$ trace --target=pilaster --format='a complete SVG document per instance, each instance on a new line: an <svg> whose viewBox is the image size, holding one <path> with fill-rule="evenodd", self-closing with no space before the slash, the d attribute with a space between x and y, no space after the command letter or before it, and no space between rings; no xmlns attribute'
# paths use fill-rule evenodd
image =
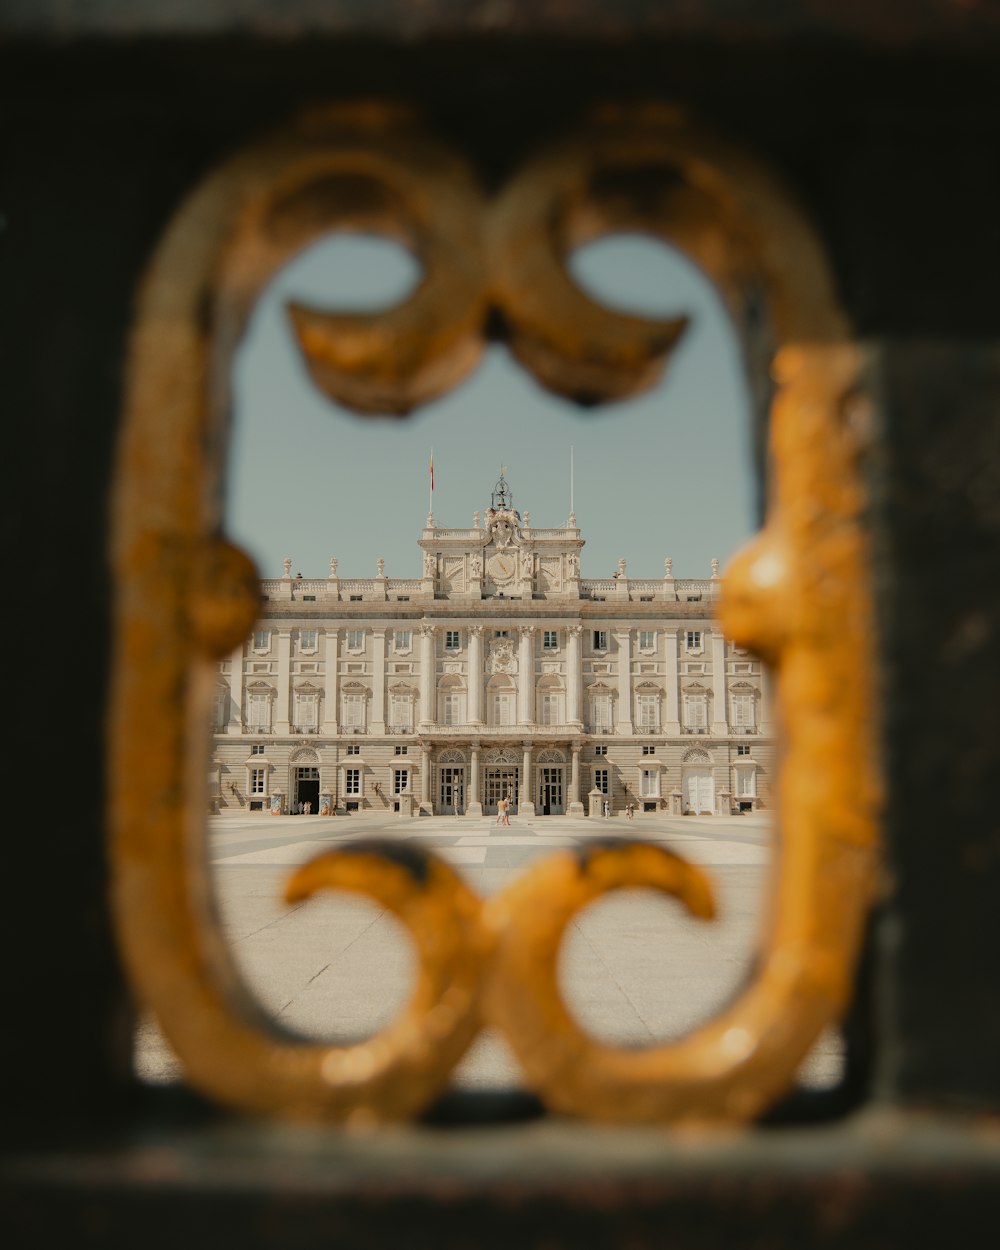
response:
<svg viewBox="0 0 1000 1250"><path fill-rule="evenodd" d="M680 735L679 710L679 683L678 640L679 630L675 628L664 629L666 709L664 732L669 735Z"/></svg>
<svg viewBox="0 0 1000 1250"><path fill-rule="evenodd" d="M291 633L289 628L279 629L277 648L278 665L277 680L277 700L275 726L275 734L287 736L290 732L290 673Z"/></svg>
<svg viewBox="0 0 1000 1250"><path fill-rule="evenodd" d="M533 797L531 760L532 754L532 745L530 741L524 741L522 745L523 753L523 759L520 792L518 799L518 816L534 817L536 813Z"/></svg>
<svg viewBox="0 0 1000 1250"><path fill-rule="evenodd" d="M518 693L518 725L530 725L534 723L534 685L533 626L521 626L519 632L518 671L517 689Z"/></svg>
<svg viewBox="0 0 1000 1250"><path fill-rule="evenodd" d="M725 638L720 629L713 628L711 632L712 656L713 707L711 731L713 735L724 736L728 733L728 718L727 699Z"/></svg>
<svg viewBox="0 0 1000 1250"><path fill-rule="evenodd" d="M470 744L470 767L469 790L466 811L467 815L474 817L480 817L484 814L480 794L480 742L473 740Z"/></svg>
<svg viewBox="0 0 1000 1250"><path fill-rule="evenodd" d="M322 730L323 734L334 734L338 733L339 715L339 645L340 631L335 628L327 630L325 642L324 711Z"/></svg>
<svg viewBox="0 0 1000 1250"><path fill-rule="evenodd" d="M620 735L633 735L632 705L631 642L631 630L615 631L617 647L618 718L616 722L616 733Z"/></svg>
<svg viewBox="0 0 1000 1250"><path fill-rule="evenodd" d="M582 670L581 646L582 625L573 623L567 630L567 656L566 673L567 707L566 711L567 723L575 728L582 730L583 726L581 711Z"/></svg>
<svg viewBox="0 0 1000 1250"><path fill-rule="evenodd" d="M425 624L420 626L420 690L419 729L424 730L431 728L435 722L434 701L436 683L435 626Z"/></svg>
<svg viewBox="0 0 1000 1250"><path fill-rule="evenodd" d="M244 643L232 652L230 659L230 686L229 712L225 727L225 734L230 735L237 735L242 732L243 720L244 660Z"/></svg>
<svg viewBox="0 0 1000 1250"><path fill-rule="evenodd" d="M372 681L372 713L370 727L372 733L378 735L385 734L385 704L386 628L374 628L372 632L373 658Z"/></svg>
<svg viewBox="0 0 1000 1250"><path fill-rule="evenodd" d="M571 752L571 768L568 815L575 816L584 816L584 806L580 798L580 753L581 749L579 745L573 745Z"/></svg>
<svg viewBox="0 0 1000 1250"><path fill-rule="evenodd" d="M467 678L468 694L468 722L473 725L483 725L482 701L483 697L483 647L482 640L483 626L476 624L468 626L468 674Z"/></svg>

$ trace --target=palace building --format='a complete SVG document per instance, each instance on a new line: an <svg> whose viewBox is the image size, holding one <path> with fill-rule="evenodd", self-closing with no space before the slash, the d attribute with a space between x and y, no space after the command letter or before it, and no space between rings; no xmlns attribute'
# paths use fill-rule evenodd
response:
<svg viewBox="0 0 1000 1250"><path fill-rule="evenodd" d="M635 813L720 814L769 805L772 750L767 673L757 658L726 641L712 615L720 584L717 561L705 580L674 579L669 558L659 579L631 579L622 560L614 578L581 578L583 539L573 513L563 528L536 529L517 509L502 475L487 507L468 529L440 528L431 514L419 539L423 576L403 580L386 578L381 559L374 579L341 578L335 559L325 580L295 578L286 559L283 578L261 582L262 614L252 637L220 665L213 711L212 809L324 813L366 811L479 815L495 813L500 797L511 797L521 815Z"/></svg>

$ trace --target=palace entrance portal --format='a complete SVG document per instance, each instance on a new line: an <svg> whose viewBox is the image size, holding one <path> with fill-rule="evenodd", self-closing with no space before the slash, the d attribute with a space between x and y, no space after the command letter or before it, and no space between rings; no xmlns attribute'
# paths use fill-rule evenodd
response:
<svg viewBox="0 0 1000 1250"><path fill-rule="evenodd" d="M465 809L465 765L444 765L439 767L439 811L443 814L461 814Z"/></svg>
<svg viewBox="0 0 1000 1250"><path fill-rule="evenodd" d="M551 815L564 814L565 809L564 800L564 770L562 765L552 766L547 765L539 767L539 788L538 811L539 815Z"/></svg>
<svg viewBox="0 0 1000 1250"><path fill-rule="evenodd" d="M501 797L509 798L516 805L519 789L519 767L515 765L503 764L505 765L487 766L484 772L484 812L488 814L497 814L498 802Z"/></svg>

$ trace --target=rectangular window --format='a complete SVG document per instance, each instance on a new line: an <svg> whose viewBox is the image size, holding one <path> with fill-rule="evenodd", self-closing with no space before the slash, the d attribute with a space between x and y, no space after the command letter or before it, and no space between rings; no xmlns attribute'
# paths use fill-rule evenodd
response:
<svg viewBox="0 0 1000 1250"><path fill-rule="evenodd" d="M256 743L251 745L250 750L250 755L263 755L265 752L265 745L260 743Z"/></svg>
<svg viewBox="0 0 1000 1250"><path fill-rule="evenodd" d="M348 796L359 796L361 793L361 768L347 768L345 771L345 791Z"/></svg>
<svg viewBox="0 0 1000 1250"><path fill-rule="evenodd" d="M271 699L269 693L252 692L249 700L250 718L250 732L268 732L270 728Z"/></svg>
<svg viewBox="0 0 1000 1250"><path fill-rule="evenodd" d="M314 651L317 646L317 631L313 629L300 630L299 639L300 648L304 651Z"/></svg>
<svg viewBox="0 0 1000 1250"><path fill-rule="evenodd" d="M611 730L611 695L594 695L591 700L591 723L594 730L599 732Z"/></svg>
<svg viewBox="0 0 1000 1250"><path fill-rule="evenodd" d="M262 795L266 793L266 776L267 770L263 768L254 768L250 770L250 792L254 795Z"/></svg>
<svg viewBox="0 0 1000 1250"><path fill-rule="evenodd" d="M445 650L455 651L460 650L461 646L460 631L448 629L445 632L444 646Z"/></svg>
<svg viewBox="0 0 1000 1250"><path fill-rule="evenodd" d="M349 601L355 602L353 601L359 602L363 601L363 596L359 594L350 594L349 597Z"/></svg>
<svg viewBox="0 0 1000 1250"><path fill-rule="evenodd" d="M606 756L607 754L608 748L606 744L602 744L594 746L594 751L595 756Z"/></svg>
<svg viewBox="0 0 1000 1250"><path fill-rule="evenodd" d="M408 754L408 747L405 745L394 745L394 754L397 756L404 756Z"/></svg>
<svg viewBox="0 0 1000 1250"><path fill-rule="evenodd" d="M361 750L360 745L354 744L349 744L346 748L346 755L351 756L360 755Z"/></svg>
<svg viewBox="0 0 1000 1250"><path fill-rule="evenodd" d="M731 701L732 728L738 732L752 732L754 728L754 696L750 693L732 694Z"/></svg>
<svg viewBox="0 0 1000 1250"><path fill-rule="evenodd" d="M686 631L685 642L686 650L691 651L699 651L702 647L702 632L697 630Z"/></svg>
<svg viewBox="0 0 1000 1250"><path fill-rule="evenodd" d="M608 631L604 630L594 630L592 636L592 643L594 651L606 651L608 648Z"/></svg>
<svg viewBox="0 0 1000 1250"><path fill-rule="evenodd" d="M736 746L736 756L749 756L751 752L751 747L747 744L740 744Z"/></svg>
<svg viewBox="0 0 1000 1250"><path fill-rule="evenodd" d="M409 731L412 724L412 701L409 695L393 695L391 702L391 724L396 730Z"/></svg>
<svg viewBox="0 0 1000 1250"><path fill-rule="evenodd" d="M344 694L343 703L342 724L347 729L362 729L364 725L364 696L360 694Z"/></svg>
<svg viewBox="0 0 1000 1250"><path fill-rule="evenodd" d="M410 651L412 644L412 631L408 630L396 630L394 634L394 649L397 651Z"/></svg>
<svg viewBox="0 0 1000 1250"><path fill-rule="evenodd" d="M609 768L594 768L594 787L604 795L609 793Z"/></svg>
<svg viewBox="0 0 1000 1250"><path fill-rule="evenodd" d="M299 693L296 697L296 727L306 729L314 729L318 723L317 713L318 697L313 693Z"/></svg>
<svg viewBox="0 0 1000 1250"><path fill-rule="evenodd" d="M213 731L218 732L224 729L227 723L229 704L230 700L228 691L219 691L214 695L211 722Z"/></svg>
<svg viewBox="0 0 1000 1250"><path fill-rule="evenodd" d="M638 725L644 729L659 729L659 721L660 699L656 693L638 695Z"/></svg>
<svg viewBox="0 0 1000 1250"><path fill-rule="evenodd" d="M409 773L409 769L393 769L393 793L396 795L403 793L407 787Z"/></svg>
<svg viewBox="0 0 1000 1250"><path fill-rule="evenodd" d="M652 650L655 646L656 632L651 630L640 630L638 633L638 645L641 650Z"/></svg>
<svg viewBox="0 0 1000 1250"><path fill-rule="evenodd" d="M644 745L642 748L642 755L647 756L651 756L655 754L655 747L650 745Z"/></svg>
<svg viewBox="0 0 1000 1250"><path fill-rule="evenodd" d="M736 793L738 798L751 798L756 796L756 773L754 767L740 767L735 769L736 785Z"/></svg>
<svg viewBox="0 0 1000 1250"><path fill-rule="evenodd" d="M500 692L493 695L493 714L492 723L496 725L513 725L514 697L510 692Z"/></svg>
<svg viewBox="0 0 1000 1250"><path fill-rule="evenodd" d="M443 725L458 725L463 723L462 706L462 700L463 696L459 693L445 693L442 697Z"/></svg>
<svg viewBox="0 0 1000 1250"><path fill-rule="evenodd" d="M659 796L659 783L660 773L658 769L641 769L640 792L643 797L650 798Z"/></svg>
<svg viewBox="0 0 1000 1250"><path fill-rule="evenodd" d="M559 646L559 638L557 630L543 630L542 639L542 650L558 650Z"/></svg>
<svg viewBox="0 0 1000 1250"><path fill-rule="evenodd" d="M705 730L707 726L707 697L701 694L695 695L684 694L684 707L685 725L688 729L697 730Z"/></svg>
<svg viewBox="0 0 1000 1250"><path fill-rule="evenodd" d="M263 629L256 631L253 636L253 649L259 651L266 651L270 649L270 630Z"/></svg>
<svg viewBox="0 0 1000 1250"><path fill-rule="evenodd" d="M364 649L364 630L349 630L347 634L347 646L348 650L356 651Z"/></svg>
<svg viewBox="0 0 1000 1250"><path fill-rule="evenodd" d="M639 595L639 602L653 602L655 597L651 595Z"/></svg>
<svg viewBox="0 0 1000 1250"><path fill-rule="evenodd" d="M509 637L509 630L494 630L493 635L494 638L505 638Z"/></svg>
<svg viewBox="0 0 1000 1250"><path fill-rule="evenodd" d="M561 695L554 693L545 693L541 695L540 706L540 724L547 726L557 725L561 722L560 709Z"/></svg>

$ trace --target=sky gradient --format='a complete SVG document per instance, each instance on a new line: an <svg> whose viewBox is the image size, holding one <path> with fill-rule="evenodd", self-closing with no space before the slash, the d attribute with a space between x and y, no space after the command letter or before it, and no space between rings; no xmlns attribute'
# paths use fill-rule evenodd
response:
<svg viewBox="0 0 1000 1250"><path fill-rule="evenodd" d="M441 527L472 526L474 512L485 508L502 463L517 507L537 528L563 525L570 511L570 446L574 447L574 506L585 541L580 571L584 577L609 577L624 556L630 577L660 577L668 555L676 577L707 577L712 557L725 561L756 527L750 465L748 400L736 342L715 290L689 261L654 240L620 234L588 245L571 257L571 271L581 286L610 306L655 315L687 314L692 321L657 389L631 400L584 411L544 391L499 345L490 347L478 369L452 392L406 419L359 417L333 404L312 386L290 333L284 306L293 297L320 307L370 311L396 302L420 277L416 262L399 245L383 240L337 234L310 246L285 266L259 301L235 363L236 410L227 513L227 531L255 557L263 577L280 577L285 556L307 577L326 577L334 555L342 577L374 577L378 557L385 558L388 577L420 576L418 538L427 514L431 448L435 466L434 516Z"/></svg>

